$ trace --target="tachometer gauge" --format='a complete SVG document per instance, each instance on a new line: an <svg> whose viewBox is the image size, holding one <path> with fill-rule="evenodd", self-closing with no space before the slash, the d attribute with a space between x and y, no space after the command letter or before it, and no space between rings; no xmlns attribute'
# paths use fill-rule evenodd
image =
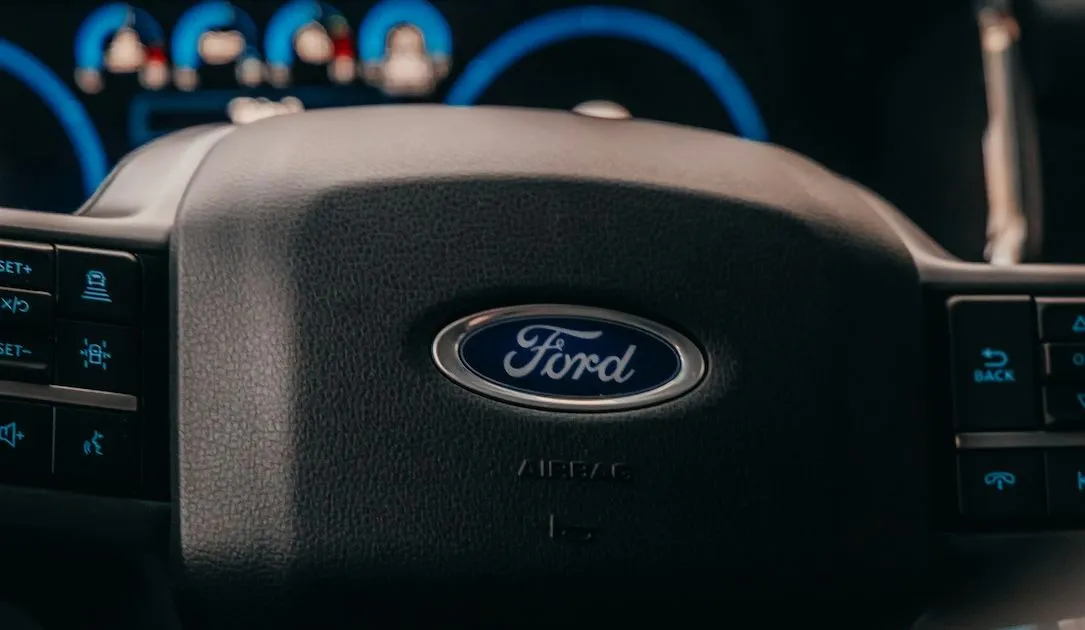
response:
<svg viewBox="0 0 1085 630"><path fill-rule="evenodd" d="M620 7L588 6L554 11L535 18L507 32L470 61L448 93L447 101L454 105L493 104L570 109L592 102L609 101L634 116L728 131L756 140L767 140L768 133L758 107L742 79L719 52L689 30L652 13Z"/></svg>

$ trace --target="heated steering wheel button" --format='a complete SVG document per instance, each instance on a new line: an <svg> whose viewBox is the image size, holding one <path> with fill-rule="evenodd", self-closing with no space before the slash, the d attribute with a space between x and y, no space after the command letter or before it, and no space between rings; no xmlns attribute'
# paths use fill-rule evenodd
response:
<svg viewBox="0 0 1085 630"><path fill-rule="evenodd" d="M1046 492L1044 476L1044 457L1042 452L1027 450L964 451L958 457L960 511L964 516L982 519L1006 519L1042 516L1046 513Z"/></svg>
<svg viewBox="0 0 1085 630"><path fill-rule="evenodd" d="M52 409L46 405L26 404L0 401L0 478L9 481L30 483L47 478L51 472L52 460L52 432L53 420Z"/></svg>
<svg viewBox="0 0 1085 630"><path fill-rule="evenodd" d="M79 388L133 394L137 394L139 389L140 365L138 331L132 328L63 321L58 324L56 354L57 384Z"/></svg>
<svg viewBox="0 0 1085 630"><path fill-rule="evenodd" d="M12 287L45 291L52 291L54 279L54 255L52 246L0 240L0 285Z"/></svg>
<svg viewBox="0 0 1085 630"><path fill-rule="evenodd" d="M1035 428L1040 424L1035 410L1034 341L1034 316L1031 300L1026 296L1001 296L997 297L956 297L949 301L953 357L954 397L957 427L964 431L1006 430Z"/></svg>
<svg viewBox="0 0 1085 630"><path fill-rule="evenodd" d="M67 318L109 323L126 324L135 323L140 307L140 275L138 260L129 253L93 250L65 247L58 247L58 299L61 315Z"/></svg>
<svg viewBox="0 0 1085 630"><path fill-rule="evenodd" d="M55 473L59 480L81 486L108 486L114 489L135 479L138 468L138 449L134 431L135 426L128 416L121 414L74 409L58 408L56 412L55 437Z"/></svg>

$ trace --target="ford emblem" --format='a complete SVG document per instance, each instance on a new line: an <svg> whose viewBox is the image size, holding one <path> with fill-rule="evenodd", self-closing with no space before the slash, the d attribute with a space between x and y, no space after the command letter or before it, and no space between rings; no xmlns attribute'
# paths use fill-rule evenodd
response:
<svg viewBox="0 0 1085 630"><path fill-rule="evenodd" d="M452 380L469 389L503 401L543 409L573 411L609 411L653 405L680 396L696 386L705 373L705 359L695 343L677 332L650 320L610 310L570 305L523 305L490 310L457 320L442 330L433 342L432 355L439 369Z"/></svg>

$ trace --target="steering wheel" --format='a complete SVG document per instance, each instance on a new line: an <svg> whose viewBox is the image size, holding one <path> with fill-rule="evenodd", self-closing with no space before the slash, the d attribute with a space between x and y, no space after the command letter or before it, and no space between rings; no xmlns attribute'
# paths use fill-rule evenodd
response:
<svg viewBox="0 0 1085 630"><path fill-rule="evenodd" d="M142 351L141 388L117 395L42 383L0 386L1 393L61 404L137 409L144 433L170 434L170 450L144 447L142 469L169 461L172 555L180 616L191 627L350 627L377 614L446 621L461 615L567 624L605 610L609 622L667 610L671 617L769 607L775 620L831 611L837 621L859 616L875 628L920 611L932 574L932 422L947 422L947 299L968 294L1029 296L1073 281L1053 268L999 268L958 262L878 196L785 149L708 131L637 120L602 120L569 113L496 108L389 106L306 112L235 127L199 127L168 136L131 154L75 217L0 211L0 235L9 243L125 252L144 262L142 330L164 331L160 345Z"/></svg>

